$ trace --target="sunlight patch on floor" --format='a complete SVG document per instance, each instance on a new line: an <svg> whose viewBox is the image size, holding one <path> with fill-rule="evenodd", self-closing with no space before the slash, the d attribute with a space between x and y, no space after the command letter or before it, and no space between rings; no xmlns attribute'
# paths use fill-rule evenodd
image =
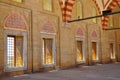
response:
<svg viewBox="0 0 120 80"><path fill-rule="evenodd" d="M51 70L53 71L48 71L51 72L55 72L59 70Z"/></svg>
<svg viewBox="0 0 120 80"><path fill-rule="evenodd" d="M28 76L28 74L25 74L25 75L13 76L16 77L21 77Z"/></svg>

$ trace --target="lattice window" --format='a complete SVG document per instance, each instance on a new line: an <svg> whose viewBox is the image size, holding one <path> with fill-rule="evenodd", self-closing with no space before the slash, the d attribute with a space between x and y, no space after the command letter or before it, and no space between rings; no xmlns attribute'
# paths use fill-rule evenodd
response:
<svg viewBox="0 0 120 80"><path fill-rule="evenodd" d="M21 36L8 36L7 39L7 66L10 68L19 67L23 67L23 37Z"/></svg>
<svg viewBox="0 0 120 80"><path fill-rule="evenodd" d="M43 0L43 9L48 11L52 11L52 0Z"/></svg>
<svg viewBox="0 0 120 80"><path fill-rule="evenodd" d="M8 52L7 57L8 60L7 61L8 67L14 67L14 58L15 46L14 47L15 43L14 40L15 42L15 38L13 37L7 37L7 54Z"/></svg>

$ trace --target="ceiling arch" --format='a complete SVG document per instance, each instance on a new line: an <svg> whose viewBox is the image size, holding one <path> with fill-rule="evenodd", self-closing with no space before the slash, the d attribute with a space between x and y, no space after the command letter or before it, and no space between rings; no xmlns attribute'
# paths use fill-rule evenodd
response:
<svg viewBox="0 0 120 80"><path fill-rule="evenodd" d="M106 10L109 5L113 0L93 0L93 1L98 9L98 11L103 12L101 11Z"/></svg>
<svg viewBox="0 0 120 80"><path fill-rule="evenodd" d="M93 1L95 4L99 12L99 15L100 13L101 15L103 10L107 10L108 9L113 10L116 5L119 5L120 8L120 0L93 0ZM102 27L103 31L107 26L109 18L109 16L104 16L102 19L102 23L103 29Z"/></svg>

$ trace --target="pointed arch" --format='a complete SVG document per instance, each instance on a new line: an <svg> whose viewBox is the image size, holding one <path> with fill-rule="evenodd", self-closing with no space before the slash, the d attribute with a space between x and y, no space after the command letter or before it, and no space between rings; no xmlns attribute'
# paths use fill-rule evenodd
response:
<svg viewBox="0 0 120 80"><path fill-rule="evenodd" d="M10 13L6 18L4 22L4 26L5 28L18 29L26 30L27 29L27 25L25 20L22 15L19 15L21 14L14 12L16 13Z"/></svg>
<svg viewBox="0 0 120 80"><path fill-rule="evenodd" d="M85 33L79 26L76 31L76 36L82 37L85 36Z"/></svg>
<svg viewBox="0 0 120 80"><path fill-rule="evenodd" d="M109 17L108 16L104 16L106 17L103 17L102 22L103 29L104 31L107 26L109 21ZM117 4L118 2L118 0L112 0L112 1L107 8L109 10L113 10Z"/></svg>
<svg viewBox="0 0 120 80"><path fill-rule="evenodd" d="M80 0L77 0L77 17L83 18L83 9L82 4Z"/></svg>
<svg viewBox="0 0 120 80"><path fill-rule="evenodd" d="M41 32L43 33L47 33L56 34L55 26L53 25L51 21L48 21L44 22L44 23L41 28Z"/></svg>
<svg viewBox="0 0 120 80"><path fill-rule="evenodd" d="M94 29L91 34L91 37L96 38L98 37L97 33Z"/></svg>

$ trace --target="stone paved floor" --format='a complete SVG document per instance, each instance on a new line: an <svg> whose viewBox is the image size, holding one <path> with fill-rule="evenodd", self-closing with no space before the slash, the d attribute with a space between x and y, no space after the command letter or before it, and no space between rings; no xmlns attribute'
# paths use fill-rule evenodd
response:
<svg viewBox="0 0 120 80"><path fill-rule="evenodd" d="M27 74L19 76L8 77L3 79L0 79L1 80L120 80L120 63L115 63L113 64L100 64L92 66L84 66L79 68L75 68L64 70L54 71L41 73Z"/></svg>

